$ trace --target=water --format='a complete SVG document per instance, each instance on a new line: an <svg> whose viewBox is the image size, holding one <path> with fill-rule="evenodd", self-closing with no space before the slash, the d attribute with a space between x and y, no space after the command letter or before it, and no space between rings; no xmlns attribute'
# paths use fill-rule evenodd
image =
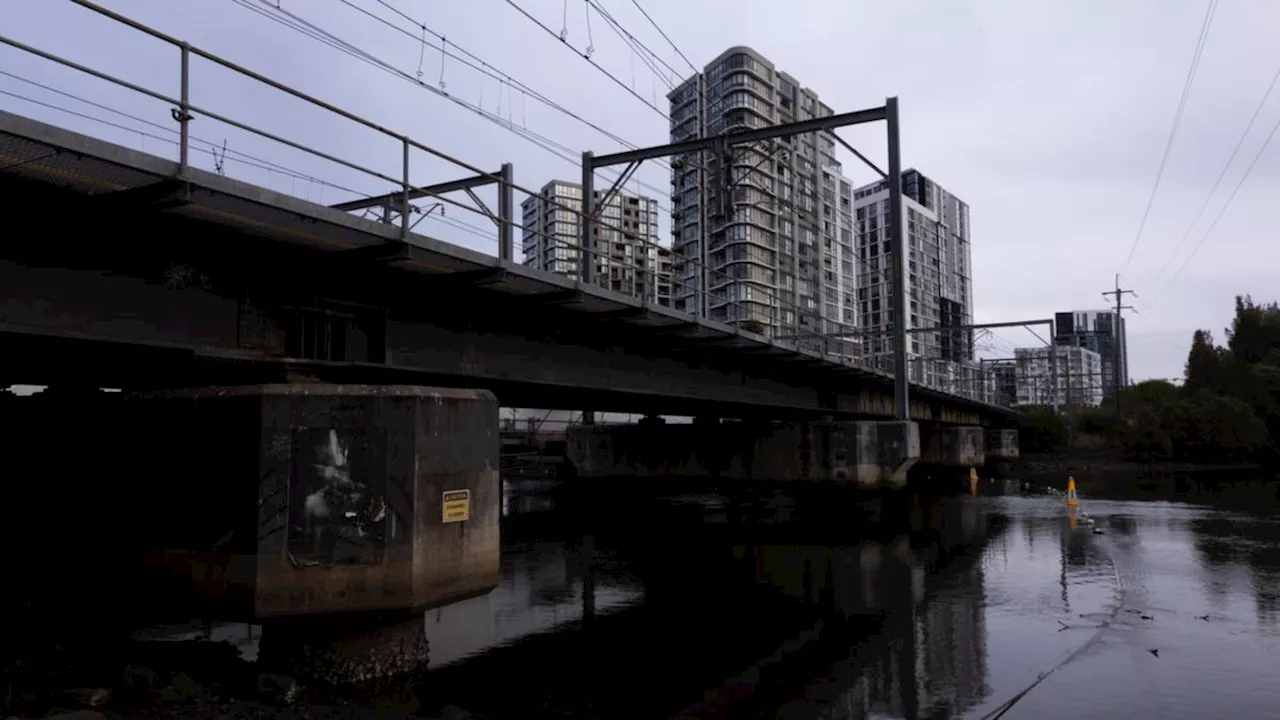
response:
<svg viewBox="0 0 1280 720"><path fill-rule="evenodd" d="M1081 500L1102 534L1093 533L1080 517L1073 530L1060 497L957 497L876 505L766 491L734 492L613 486L584 496L547 485L507 487L501 586L490 595L428 614L431 667L428 695L483 717L738 717L907 718L986 717L1044 676L1004 717L1272 717L1280 703L1280 516L1257 512L1276 505L1274 492L1240 510L1220 506L1233 495L1192 500Z"/></svg>
<svg viewBox="0 0 1280 720"><path fill-rule="evenodd" d="M879 502L858 501L819 486L723 487L682 482L588 483L571 487L530 480L505 484L500 587L485 596L428 612L426 619L431 668L402 692L368 688L346 696L306 690L306 713L344 705L347 716L361 716L356 708L427 714L449 705L481 718L988 718L1007 708L1006 718L1155 717L1278 717L1280 687L1280 500L1276 485L1253 483L1219 490L1154 483L1139 496L1113 499L1082 497L1083 515L1069 516L1061 497L1024 496L923 498L904 494ZM252 662L261 628L215 623L212 644ZM213 696L186 716L273 716L279 708ZM203 623L155 627L139 636L174 641L203 636Z"/></svg>

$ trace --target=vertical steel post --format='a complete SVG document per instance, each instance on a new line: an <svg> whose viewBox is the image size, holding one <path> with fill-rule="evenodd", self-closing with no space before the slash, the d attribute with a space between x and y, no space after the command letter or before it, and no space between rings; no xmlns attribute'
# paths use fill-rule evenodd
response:
<svg viewBox="0 0 1280 720"><path fill-rule="evenodd" d="M1050 378L1050 390L1052 394L1052 406L1056 414L1060 411L1059 394L1059 381L1057 361L1057 345L1051 342L1049 348Z"/></svg>
<svg viewBox="0 0 1280 720"><path fill-rule="evenodd" d="M893 298L895 402L897 420L910 420L908 388L909 382L907 347L907 294L906 290L907 270L907 252L904 228L899 130L898 102L895 96L886 99L886 113L888 156L888 174L890 213L890 240L893 251Z"/></svg>
<svg viewBox="0 0 1280 720"><path fill-rule="evenodd" d="M401 240L406 243L409 235L410 221L410 144L407 136L402 138L403 156L402 194L401 213Z"/></svg>
<svg viewBox="0 0 1280 720"><path fill-rule="evenodd" d="M594 283L595 247L595 230L594 221L595 209L594 186L594 153L586 150L582 156L582 214L581 223L579 273L582 282L588 284Z"/></svg>
<svg viewBox="0 0 1280 720"><path fill-rule="evenodd" d="M514 212L513 169L512 163L505 163L501 166L498 205L499 227L499 261L509 261L513 260Z"/></svg>
<svg viewBox="0 0 1280 720"><path fill-rule="evenodd" d="M1118 272L1115 277L1116 281L1116 309L1112 325L1113 351L1113 370L1112 375L1115 400L1115 414L1118 419L1121 413L1121 386L1120 382L1121 374L1121 320L1123 292L1120 287Z"/></svg>
<svg viewBox="0 0 1280 720"><path fill-rule="evenodd" d="M189 123L190 119L189 84L190 45L184 42L180 46L181 63L179 123L180 121L180 144L179 175L185 177L189 164Z"/></svg>

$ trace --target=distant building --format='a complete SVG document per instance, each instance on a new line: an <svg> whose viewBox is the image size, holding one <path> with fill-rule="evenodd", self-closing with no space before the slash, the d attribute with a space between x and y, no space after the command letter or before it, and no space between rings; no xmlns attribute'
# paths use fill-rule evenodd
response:
<svg viewBox="0 0 1280 720"><path fill-rule="evenodd" d="M1080 311L1060 312L1055 314L1054 341L1056 345L1086 348L1100 355L1102 364L1102 385L1104 397L1114 396L1117 349L1119 358L1119 381L1121 387L1127 386L1128 382L1126 327L1123 317L1118 318L1113 310Z"/></svg>
<svg viewBox="0 0 1280 720"><path fill-rule="evenodd" d="M582 185L556 180L547 184L538 196L529 197L522 204L524 265L581 280L582 263L594 261L594 282L601 287L636 297L644 296L656 305L671 306L672 255L670 250L657 244L657 200L619 192L603 207L597 205L604 225L596 233L597 252L584 258L580 250L581 233L580 216L564 206L580 211L582 206ZM596 191L596 201L601 201L606 191ZM617 226L621 231L606 226Z"/></svg>
<svg viewBox="0 0 1280 720"><path fill-rule="evenodd" d="M1003 359L1001 360L987 361L983 363L987 373L988 391L988 401L1000 406L1011 407L1018 404L1017 361L1013 359Z"/></svg>
<svg viewBox="0 0 1280 720"><path fill-rule="evenodd" d="M916 170L910 168L903 173L903 210L907 224L905 236L908 243L907 292L908 303L907 328L956 327L973 324L973 309L969 211L967 204ZM867 356L889 358L893 355L892 324L893 294L888 182L883 180L854 190L859 274L857 289L859 325L866 334L862 353ZM973 361L973 330L960 330L947 332L913 333L908 336L908 355L912 368L912 381L930 387L945 387L970 374L964 367Z"/></svg>
<svg viewBox="0 0 1280 720"><path fill-rule="evenodd" d="M1015 350L1016 376L1016 404L1067 407L1101 405L1104 396L1102 381L1103 368L1101 356L1097 352L1078 346L1054 346L1056 347L1019 348ZM1056 380L1050 361L1051 351L1057 360Z"/></svg>
<svg viewBox="0 0 1280 720"><path fill-rule="evenodd" d="M672 158L672 243L675 254L675 307L689 313L783 337L810 336L809 344L820 341L816 334L850 331L854 325L855 259L853 247L852 183L841 175L833 132L820 131L737 148L723 157L707 152ZM829 116L834 113L816 94L749 47L731 47L668 94L673 143ZM856 341L827 337L826 350L852 356L858 351Z"/></svg>

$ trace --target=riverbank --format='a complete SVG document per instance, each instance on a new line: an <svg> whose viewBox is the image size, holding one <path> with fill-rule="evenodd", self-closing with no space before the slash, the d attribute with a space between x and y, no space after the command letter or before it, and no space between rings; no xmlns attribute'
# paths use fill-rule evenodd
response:
<svg viewBox="0 0 1280 720"><path fill-rule="evenodd" d="M1153 462L1132 461L1115 455L1098 453L1069 455L1044 453L1040 454L1025 454L1001 469L1017 480L1029 480L1038 485L1064 486L1068 477L1075 478L1078 486L1112 486L1119 481L1129 485L1139 485L1145 482L1157 484L1175 479L1188 479L1244 476L1255 477L1270 477L1274 474L1255 463L1227 463L1215 464L1159 461Z"/></svg>

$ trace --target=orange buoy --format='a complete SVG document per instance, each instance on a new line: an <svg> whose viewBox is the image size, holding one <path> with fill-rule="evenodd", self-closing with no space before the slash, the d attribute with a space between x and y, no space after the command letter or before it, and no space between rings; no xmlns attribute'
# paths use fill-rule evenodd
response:
<svg viewBox="0 0 1280 720"><path fill-rule="evenodd" d="M1076 485L1073 477L1069 477L1068 479L1066 503L1067 507L1072 508L1078 507L1078 499Z"/></svg>

